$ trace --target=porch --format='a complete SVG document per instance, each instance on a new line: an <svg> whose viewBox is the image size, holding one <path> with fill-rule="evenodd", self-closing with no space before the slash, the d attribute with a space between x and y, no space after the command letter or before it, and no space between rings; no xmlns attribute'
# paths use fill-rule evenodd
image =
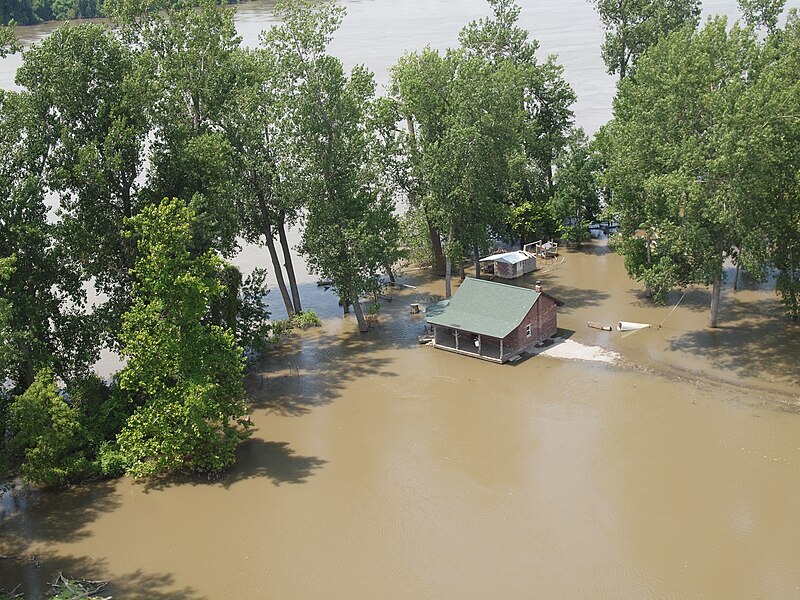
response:
<svg viewBox="0 0 800 600"><path fill-rule="evenodd" d="M505 346L502 339L496 338L438 325L434 325L434 347L443 349L461 354L467 355L498 363L502 363L515 353Z"/></svg>

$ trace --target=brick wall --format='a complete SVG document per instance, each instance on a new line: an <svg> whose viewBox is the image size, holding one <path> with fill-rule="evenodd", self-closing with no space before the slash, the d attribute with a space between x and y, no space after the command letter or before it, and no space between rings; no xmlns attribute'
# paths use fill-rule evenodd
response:
<svg viewBox="0 0 800 600"><path fill-rule="evenodd" d="M530 345L543 341L557 332L557 306L555 302L546 296L541 296L523 320L519 327L505 338L504 343L505 348L518 350L523 349ZM526 327L529 323L531 327L531 337L526 336Z"/></svg>

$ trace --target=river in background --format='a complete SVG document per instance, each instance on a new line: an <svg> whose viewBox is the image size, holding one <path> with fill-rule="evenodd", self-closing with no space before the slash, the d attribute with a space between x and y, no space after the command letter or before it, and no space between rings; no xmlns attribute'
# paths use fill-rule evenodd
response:
<svg viewBox="0 0 800 600"><path fill-rule="evenodd" d="M417 287L390 291L375 329L360 336L352 320L338 317L335 296L302 274L305 304L326 316L323 327L300 334L258 365L248 378L255 431L230 473L219 481L171 480L145 484L124 480L91 484L52 494L6 495L0 519L1 586L39 592L55 568L77 576L113 580L113 597L169 600L295 598L356 599L392 598L793 599L800 597L800 409L800 327L786 323L774 293L746 279L738 292L726 285L718 330L706 329L709 291L695 288L670 296L670 307L653 307L625 273L622 260L600 241L566 252L521 283L530 286L535 278L566 303L559 313L560 336L621 355L614 364L538 356L504 367L418 345L425 315L409 315L409 302L428 304L442 297L443 283L418 270L407 269L401 281ZM374 1L346 2L349 13L333 49L349 65L364 61L385 84L389 66L407 49L454 44L461 24L486 12L483 2ZM605 75L598 49L601 34L595 13L586 2L524 2L523 22L542 43L543 52L559 52L567 77L578 93L577 122L592 132L609 117L614 81ZM272 20L268 3L253 2L240 6L237 21L247 44ZM587 329L587 320L612 324L620 319L654 325L631 335ZM261 250L246 247L237 260L244 267L266 263ZM5 61L0 75L7 86L13 62ZM50 30L43 26L25 29L35 38ZM733 1L711 7L733 13Z"/></svg>

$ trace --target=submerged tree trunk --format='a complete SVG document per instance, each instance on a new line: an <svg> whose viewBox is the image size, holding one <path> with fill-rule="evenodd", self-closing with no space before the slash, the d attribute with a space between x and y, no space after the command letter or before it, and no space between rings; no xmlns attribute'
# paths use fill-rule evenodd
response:
<svg viewBox="0 0 800 600"><path fill-rule="evenodd" d="M266 243L281 295L285 305L287 317L291 318L295 312L286 285L272 234L271 226L267 224L263 226L262 231L265 237Z"/></svg>
<svg viewBox="0 0 800 600"><path fill-rule="evenodd" d="M284 260L284 265L290 285L294 309L296 313L302 313L302 307L295 273L286 232L286 219L285 212L281 211L279 214L277 227L279 235L280 244L282 249Z"/></svg>
<svg viewBox="0 0 800 600"><path fill-rule="evenodd" d="M451 262L448 254L445 257L445 298L451 298Z"/></svg>
<svg viewBox="0 0 800 600"><path fill-rule="evenodd" d="M369 329L367 322L366 322L362 307L361 306L360 301L357 297L353 303L354 314L355 313L358 325L358 328L361 333L366 333Z"/></svg>
<svg viewBox="0 0 800 600"><path fill-rule="evenodd" d="M708 326L715 329L718 325L718 314L721 294L722 280L722 271L720 271L716 276L712 286L712 293L710 311Z"/></svg>
<svg viewBox="0 0 800 600"><path fill-rule="evenodd" d="M387 263L384 263L384 268L386 272L388 278L391 283L396 283L396 278L392 269L391 265Z"/></svg>
<svg viewBox="0 0 800 600"><path fill-rule="evenodd" d="M439 276L445 275L446 261L443 250L440 234L437 228L434 227L426 215L426 220L431 248L434 260L434 266L436 274Z"/></svg>

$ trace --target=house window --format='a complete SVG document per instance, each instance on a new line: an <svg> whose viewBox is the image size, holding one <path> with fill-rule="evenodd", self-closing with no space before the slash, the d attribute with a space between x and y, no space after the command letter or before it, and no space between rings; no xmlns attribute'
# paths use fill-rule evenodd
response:
<svg viewBox="0 0 800 600"><path fill-rule="evenodd" d="M532 332L531 329L531 324L527 324L529 325L526 325L526 337L531 337Z"/></svg>

